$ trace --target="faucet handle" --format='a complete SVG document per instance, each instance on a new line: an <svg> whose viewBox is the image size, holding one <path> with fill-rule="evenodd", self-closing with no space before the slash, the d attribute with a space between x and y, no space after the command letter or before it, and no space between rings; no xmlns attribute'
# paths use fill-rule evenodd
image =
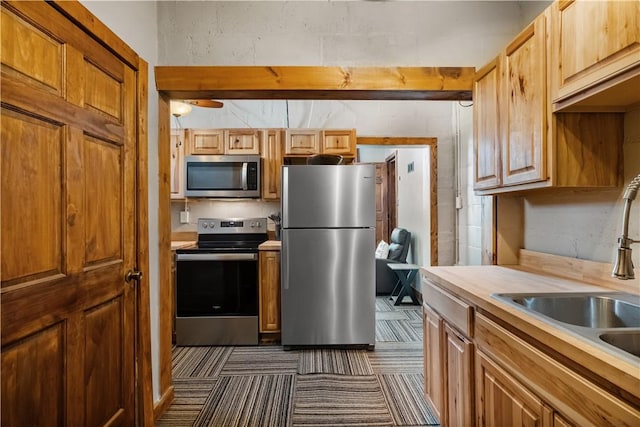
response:
<svg viewBox="0 0 640 427"><path fill-rule="evenodd" d="M634 268L631 256L632 252L630 248L619 247L617 250L617 254L615 262L612 273L612 277L615 277L622 280L631 280L635 278L634 272Z"/></svg>

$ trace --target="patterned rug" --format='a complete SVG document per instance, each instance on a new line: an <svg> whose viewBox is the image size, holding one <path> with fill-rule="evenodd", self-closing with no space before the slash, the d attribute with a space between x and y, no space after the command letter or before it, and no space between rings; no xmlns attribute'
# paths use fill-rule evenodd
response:
<svg viewBox="0 0 640 427"><path fill-rule="evenodd" d="M298 376L295 391L296 396L293 414L293 426L392 426L393 422L378 380L375 376L353 376L318 374L320 375Z"/></svg>
<svg viewBox="0 0 640 427"><path fill-rule="evenodd" d="M302 350L298 370L298 374L313 374L318 373L348 375L352 376L363 375L372 375L373 371L370 365L366 350L326 349Z"/></svg>
<svg viewBox="0 0 640 427"><path fill-rule="evenodd" d="M295 375L269 375L267 376L236 376L222 377L216 382L210 395L193 424L195 426L203 426L218 427L222 426L235 427L289 426Z"/></svg>
<svg viewBox="0 0 640 427"><path fill-rule="evenodd" d="M205 347L175 347L173 353L173 380L175 395L174 402L158 421L157 426L275 427L318 426L421 426L438 425L438 421L423 395L422 320L420 306L403 305L397 307L386 297L377 297L376 302L376 342L374 351L332 348L328 349L304 349L285 351L279 346Z"/></svg>

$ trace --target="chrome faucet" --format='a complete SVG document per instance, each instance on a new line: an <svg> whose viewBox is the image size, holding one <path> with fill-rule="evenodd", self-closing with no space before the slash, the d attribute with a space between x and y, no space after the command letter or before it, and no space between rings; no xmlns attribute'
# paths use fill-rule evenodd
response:
<svg viewBox="0 0 640 427"><path fill-rule="evenodd" d="M636 198L637 193L640 188L640 173L629 183L624 193L623 198L625 202L623 210L622 229L622 233L618 240L618 247L614 267L611 276L623 280L635 279L634 268L632 261L632 251L630 247L631 243L640 243L640 241L631 239L628 236L629 214L632 201Z"/></svg>

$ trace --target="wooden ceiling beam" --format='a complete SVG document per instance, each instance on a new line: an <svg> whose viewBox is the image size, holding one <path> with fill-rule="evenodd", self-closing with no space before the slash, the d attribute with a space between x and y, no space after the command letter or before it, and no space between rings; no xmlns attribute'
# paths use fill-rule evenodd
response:
<svg viewBox="0 0 640 427"><path fill-rule="evenodd" d="M429 145L437 145L437 138L433 137L357 137L357 145L386 145L401 146L418 145L422 146Z"/></svg>
<svg viewBox="0 0 640 427"><path fill-rule="evenodd" d="M156 88L174 99L300 99L369 100L471 100L471 94L475 67L345 67L281 66L274 67L254 66L155 66Z"/></svg>

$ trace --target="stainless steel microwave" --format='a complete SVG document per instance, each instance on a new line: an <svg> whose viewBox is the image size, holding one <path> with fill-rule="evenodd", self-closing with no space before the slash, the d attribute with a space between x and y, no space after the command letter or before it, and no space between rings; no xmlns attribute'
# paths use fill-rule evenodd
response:
<svg viewBox="0 0 640 427"><path fill-rule="evenodd" d="M260 198L260 156L228 156L192 155L185 157L185 197L225 198Z"/></svg>

